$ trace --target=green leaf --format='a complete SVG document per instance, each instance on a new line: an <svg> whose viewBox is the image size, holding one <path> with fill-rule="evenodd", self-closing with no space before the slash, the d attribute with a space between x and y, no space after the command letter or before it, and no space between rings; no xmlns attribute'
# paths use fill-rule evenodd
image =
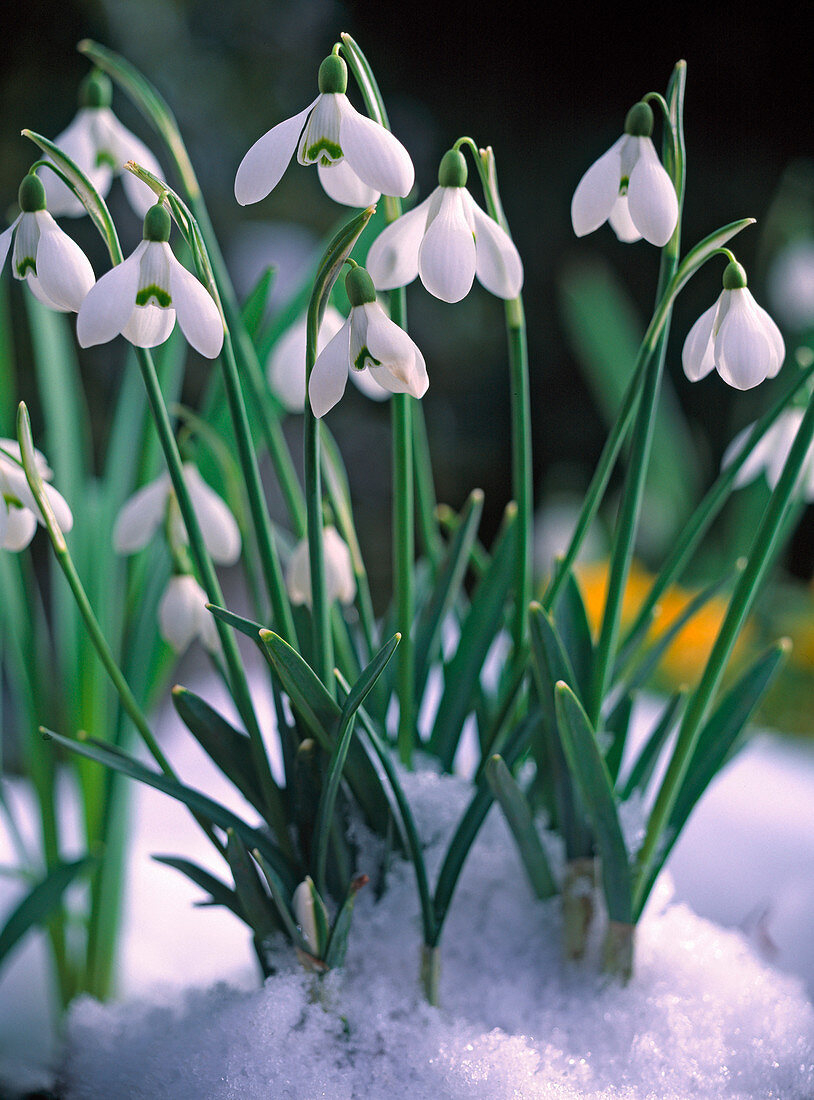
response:
<svg viewBox="0 0 814 1100"><path fill-rule="evenodd" d="M280 922L276 919L271 899L263 886L256 866L252 860L245 844L231 827L227 832L226 858L233 876L236 895L247 922L259 940L266 938L280 928Z"/></svg>
<svg viewBox="0 0 814 1100"><path fill-rule="evenodd" d="M514 581L517 508L513 501L506 509L503 526L497 537L493 557L486 572L478 583L468 612L461 625L460 637L456 651L444 670L444 689L430 739L430 749L439 759L447 772L451 769L466 717L471 710L477 693L480 675L487 654L503 623L507 599Z"/></svg>
<svg viewBox="0 0 814 1100"><path fill-rule="evenodd" d="M568 681L580 698L585 697L589 689L593 672L594 647L587 615L581 591L573 573L569 572L567 579L552 612L551 616L574 676L574 682Z"/></svg>
<svg viewBox="0 0 814 1100"><path fill-rule="evenodd" d="M210 896L211 904L223 906L231 911L243 922L250 926L250 922L234 890L208 871L191 861L180 857L160 855L153 855L152 858L157 862L178 870L194 883L206 891Z"/></svg>
<svg viewBox="0 0 814 1100"><path fill-rule="evenodd" d="M14 909L0 930L0 964L5 959L20 940L31 928L47 921L59 905L65 891L78 876L87 872L96 862L95 858L87 856L70 863L61 863L48 872L46 876L36 884Z"/></svg>
<svg viewBox="0 0 814 1100"><path fill-rule="evenodd" d="M351 882L344 902L335 919L324 955L324 962L331 969L343 966L345 960L350 932L352 915L357 893L368 881L367 875L360 875Z"/></svg>
<svg viewBox="0 0 814 1100"><path fill-rule="evenodd" d="M260 639L260 633L265 629L262 625L219 606L207 603L207 608L213 616L221 620L251 639L263 648Z"/></svg>
<svg viewBox="0 0 814 1100"><path fill-rule="evenodd" d="M200 697L182 686L176 686L172 692L172 700L176 710L186 726L215 764L262 815L265 811L265 803L260 785L257 781L250 739L246 734L235 729L216 711Z"/></svg>
<svg viewBox="0 0 814 1100"><path fill-rule="evenodd" d="M282 688L290 698L292 707L323 746L330 749L333 744L334 734L341 712L338 705L311 667L286 641L272 631L261 628L259 635L264 651L281 684Z"/></svg>
<svg viewBox="0 0 814 1100"><path fill-rule="evenodd" d="M495 797L500 804L514 838L531 886L537 898L542 899L553 896L557 890L548 860L536 829L530 807L519 785L512 775L500 754L495 754L487 762L485 770L486 778Z"/></svg>
<svg viewBox="0 0 814 1100"><path fill-rule="evenodd" d="M233 828L247 846L259 849L283 882L293 890L293 873L282 855L265 832L250 826L230 810L193 788L188 787L161 773L154 772L121 750L90 738L81 741L61 736L50 730L43 730L45 737L76 753L157 789L188 806L192 811L225 830Z"/></svg>
<svg viewBox="0 0 814 1100"><path fill-rule="evenodd" d="M461 512L454 537L445 555L429 597L422 610L415 632L415 694L417 701L422 698L431 664L438 659L443 625L457 600L468 568L472 548L482 514L484 495L481 489L474 489Z"/></svg>
<svg viewBox="0 0 814 1100"><path fill-rule="evenodd" d="M628 924L633 922L632 876L626 847L620 824L617 806L610 777L587 716L575 694L567 684L561 681L555 687L555 702L562 745L569 768L579 786L584 806L590 819L602 859L602 878L609 919Z"/></svg>
<svg viewBox="0 0 814 1100"><path fill-rule="evenodd" d="M254 849L251 854L257 862L265 878L282 923L293 944L309 954L310 950L293 918L291 911L291 904L294 888L288 888L280 878L275 869L265 858L263 854L259 849Z"/></svg>
<svg viewBox="0 0 814 1100"><path fill-rule="evenodd" d="M644 793L651 779L660 754L674 725L678 713L686 698L687 688L682 688L673 695L664 707L660 718L640 752L620 793L621 800L625 801L631 797L636 790Z"/></svg>
<svg viewBox="0 0 814 1100"><path fill-rule="evenodd" d="M241 310L241 314L246 331L252 340L256 342L263 324L267 309L269 297L277 269L273 265L268 265L249 294Z"/></svg>

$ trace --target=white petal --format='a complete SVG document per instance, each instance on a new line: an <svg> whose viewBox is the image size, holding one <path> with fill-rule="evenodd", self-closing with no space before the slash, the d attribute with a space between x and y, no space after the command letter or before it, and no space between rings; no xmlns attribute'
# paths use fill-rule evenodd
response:
<svg viewBox="0 0 814 1100"><path fill-rule="evenodd" d="M621 147L625 137L622 137L585 172L575 191L571 205L571 216L573 228L577 236L581 237L595 230L607 220L619 194L621 179Z"/></svg>
<svg viewBox="0 0 814 1100"><path fill-rule="evenodd" d="M207 600L205 592L193 577L188 575L176 575L171 578L160 603L158 612L160 631L163 638L178 651L184 650L197 637L201 635L203 626L203 614L208 614L205 607Z"/></svg>
<svg viewBox="0 0 814 1100"><path fill-rule="evenodd" d="M175 309L158 307L152 301L144 306L135 306L128 321L122 330L122 335L135 346L146 348L150 348L160 345L166 341L174 328L176 317Z"/></svg>
<svg viewBox="0 0 814 1100"><path fill-rule="evenodd" d="M281 178L297 146L299 138L309 114L317 100L297 115L276 125L256 142L245 155L238 168L234 186L235 196L239 204L245 205L259 201L269 194Z"/></svg>
<svg viewBox="0 0 814 1100"><path fill-rule="evenodd" d="M67 128L54 139L54 144L73 161L83 171L99 194L104 197L109 190L112 179L112 169L107 163L97 163L97 149L93 131L97 108L81 108ZM69 187L52 170L43 171L41 178L45 188L47 209L52 215L76 217L87 213L84 206Z"/></svg>
<svg viewBox="0 0 814 1100"><path fill-rule="evenodd" d="M651 138L639 137L639 154L630 176L628 188L628 207L631 219L642 236L652 244L662 248L672 236L678 220L678 203L673 183L658 158Z"/></svg>
<svg viewBox="0 0 814 1100"><path fill-rule="evenodd" d="M128 258L101 277L88 292L79 310L77 321L77 338L80 346L87 347L107 342L122 332L135 308L135 300L138 287L140 258L148 242L142 242Z"/></svg>
<svg viewBox="0 0 814 1100"><path fill-rule="evenodd" d="M340 400L346 387L349 368L350 317L318 356L310 375L308 391L311 408L315 417L322 417Z"/></svg>
<svg viewBox="0 0 814 1100"><path fill-rule="evenodd" d="M353 170L363 182L385 195L405 197L410 191L414 181L414 167L407 151L391 132L373 120L358 113L344 96L341 108L340 141L343 153Z"/></svg>
<svg viewBox="0 0 814 1100"><path fill-rule="evenodd" d="M418 253L425 231L431 201L435 195L434 191L430 196L414 208L401 216L384 229L370 247L365 262L365 266L377 289L388 290L407 285L418 276Z"/></svg>
<svg viewBox="0 0 814 1100"><path fill-rule="evenodd" d="M771 445L774 432L774 428L770 428L753 448L741 467L733 483L733 488L739 488L755 479L765 468L768 455L768 449ZM737 433L726 449L721 461L721 470L726 469L742 454L755 426L753 422Z"/></svg>
<svg viewBox="0 0 814 1100"><path fill-rule="evenodd" d="M508 300L519 296L523 283L523 265L518 251L507 232L480 208L469 193L465 192L464 203L468 206L475 230L476 258L476 275L480 283L489 291L498 297Z"/></svg>
<svg viewBox="0 0 814 1100"><path fill-rule="evenodd" d="M41 285L39 280L31 269L27 269L25 280L28 287L35 298L48 308L58 312L67 313L71 312L71 310L59 304L51 299L45 292Z"/></svg>
<svg viewBox="0 0 814 1100"><path fill-rule="evenodd" d="M18 468L21 460L21 449L19 443L16 439L0 438L0 489L3 483L3 475L9 468L13 469ZM34 452L36 470L44 480L49 481L53 479L53 472L43 454L36 448ZM18 462L11 462L7 455L13 456Z"/></svg>
<svg viewBox="0 0 814 1100"><path fill-rule="evenodd" d="M239 559L241 547L241 537L237 523L227 505L217 493L205 482L194 465L187 463L184 467L185 480L195 514L197 518L206 547L214 561L219 564L232 565Z"/></svg>
<svg viewBox="0 0 814 1100"><path fill-rule="evenodd" d="M26 477L24 470L14 464L5 463L3 469L3 478L10 493L15 498L27 509L33 513L37 521L44 524L43 517ZM44 491L55 517L57 524L64 533L70 531L73 525L73 518L72 513L66 501L50 484L44 484Z"/></svg>
<svg viewBox="0 0 814 1100"><path fill-rule="evenodd" d="M377 401L382 401L388 399L393 391L382 386L374 377L369 368L361 371L357 370L349 370L349 377L356 387L368 398Z"/></svg>
<svg viewBox="0 0 814 1100"><path fill-rule="evenodd" d="M202 283L171 255L170 264L170 292L179 324L188 342L206 358L215 359L222 349L224 334L223 323L217 305Z"/></svg>
<svg viewBox="0 0 814 1100"><path fill-rule="evenodd" d="M130 554L144 547L148 543L164 520L171 487L169 475L165 473L155 480L141 487L127 500L119 512L115 522L112 541L114 549L121 554Z"/></svg>
<svg viewBox="0 0 814 1100"><path fill-rule="evenodd" d="M419 271L422 283L430 293L442 300L451 303L459 301L468 294L474 280L476 265L476 250L475 241L464 204L465 189L458 187L441 187L440 192L440 202L435 217L428 217L428 223L419 251Z"/></svg>
<svg viewBox="0 0 814 1100"><path fill-rule="evenodd" d="M276 342L268 361L267 375L270 387L288 412L300 413L304 410L306 388L305 383L306 367L305 360L307 333L307 317L303 316L289 327ZM318 354L340 329L345 320L335 307L328 305L325 311L319 333L317 347Z"/></svg>
<svg viewBox="0 0 814 1100"><path fill-rule="evenodd" d="M33 538L37 525L37 519L29 509L24 507L8 506L0 498L0 548L14 552L18 552L26 548Z"/></svg>
<svg viewBox="0 0 814 1100"><path fill-rule="evenodd" d="M715 364L719 374L727 384L741 390L749 389L761 383L776 364L776 349L752 303L751 296L746 288L730 291L730 303L725 316L719 326L714 343Z"/></svg>
<svg viewBox="0 0 814 1100"><path fill-rule="evenodd" d="M608 218L609 223L620 241L624 243L631 243L640 240L642 236L634 224L630 216L627 195L620 194L617 199Z"/></svg>
<svg viewBox="0 0 814 1100"><path fill-rule="evenodd" d="M286 587L289 598L293 604L311 606L310 563L307 539L302 539L296 546L289 560L285 576Z"/></svg>
<svg viewBox="0 0 814 1100"><path fill-rule="evenodd" d="M96 281L91 264L81 249L56 223L46 210L37 214L40 225L40 236L37 252L37 277L45 293L64 310L78 312L87 294Z"/></svg>
<svg viewBox="0 0 814 1100"><path fill-rule="evenodd" d="M712 333L719 307L719 300L714 305L704 312L694 323L685 340L682 351L682 365L687 378L694 382L704 378L715 367Z"/></svg>
<svg viewBox="0 0 814 1100"><path fill-rule="evenodd" d="M340 142L340 125L341 103L346 97L339 93L325 93L318 97L304 127L297 149L298 162L303 165L337 162L343 157Z"/></svg>
<svg viewBox="0 0 814 1100"><path fill-rule="evenodd" d="M419 399L426 392L429 383L425 363L420 351L406 332L387 317L376 302L364 306L368 321L366 337L367 347L371 355L380 365L370 365L371 374L381 385L393 392L406 392Z"/></svg>
<svg viewBox="0 0 814 1100"><path fill-rule="evenodd" d="M780 330L769 313L758 304L752 296L752 306L761 320L765 331L773 348L776 361L776 366L769 371L767 377L774 377L779 371L785 361L785 344Z"/></svg>
<svg viewBox="0 0 814 1100"><path fill-rule="evenodd" d="M345 605L352 603L356 593L356 584L349 548L332 525L323 529L323 539L326 591L328 601L338 600Z"/></svg>
<svg viewBox="0 0 814 1100"><path fill-rule="evenodd" d="M380 193L367 185L357 176L345 158L341 160L327 165L320 162L318 166L319 179L327 195L335 201L348 206L362 208L372 205L378 200Z"/></svg>
<svg viewBox="0 0 814 1100"><path fill-rule="evenodd" d="M8 228L0 234L0 271L5 262L13 237L14 231L18 224L22 215L21 213Z"/></svg>
<svg viewBox="0 0 814 1100"><path fill-rule="evenodd" d="M130 159L160 179L163 174L160 164L148 146L122 124L110 108L97 108L94 128L97 144L97 155L106 154L114 161L117 173L121 174L124 189L131 207L142 218L156 201L156 196L150 187L123 167Z"/></svg>

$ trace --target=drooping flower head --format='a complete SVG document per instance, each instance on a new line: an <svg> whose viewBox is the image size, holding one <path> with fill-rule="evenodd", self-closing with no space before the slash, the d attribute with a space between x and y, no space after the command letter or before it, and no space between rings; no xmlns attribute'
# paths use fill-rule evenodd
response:
<svg viewBox="0 0 814 1100"><path fill-rule="evenodd" d="M76 243L62 231L46 208L46 194L44 185L36 174L28 173L19 186L18 199L21 213L8 229L0 235L0 269L4 263L13 239L12 270L15 278L25 281L36 298L48 307L61 312L78 311L95 280L90 262Z"/></svg>
<svg viewBox="0 0 814 1100"><path fill-rule="evenodd" d="M293 413L303 413L306 396L306 363L307 317L303 314L275 343L267 363L267 376L270 388L287 411ZM325 310L318 336L317 349L320 353L330 340L343 326L345 319L335 307L329 304ZM358 388L369 398L379 401L389 398L389 391L380 386L368 371L352 371L351 378Z"/></svg>
<svg viewBox="0 0 814 1100"><path fill-rule="evenodd" d="M115 266L98 281L83 303L77 321L77 337L82 348L104 343L120 334L136 346L148 348L163 343L169 336L177 320L188 342L205 357L214 358L220 353L224 334L221 316L215 301L200 282L175 257L168 243L171 225L170 215L160 201L149 209L144 219L144 238L128 259Z"/></svg>
<svg viewBox="0 0 814 1100"><path fill-rule="evenodd" d="M352 604L356 593L356 585L349 548L333 526L326 526L322 531L325 574L326 597L329 603L336 600L345 605ZM289 561L286 573L286 587L292 604L304 604L310 608L312 604L310 562L308 540L303 538L296 546Z"/></svg>
<svg viewBox="0 0 814 1100"><path fill-rule="evenodd" d="M129 202L136 214L143 217L155 200L154 193L146 184L123 167L128 160L134 160L154 175L162 176L160 165L147 146L119 122L111 109L112 89L109 77L98 71L93 71L81 83L79 93L79 109L73 120L54 142L82 171L103 198L108 194L114 176L120 176ZM46 175L45 184L49 209L57 216L79 216L85 213L85 208L66 184L52 172Z"/></svg>
<svg viewBox="0 0 814 1100"><path fill-rule="evenodd" d="M453 147L443 156L439 169L439 186L420 204L385 228L372 245L366 260L367 268L378 289L387 290L406 285L419 275L424 286L433 295L446 302L457 302L467 295L476 277L487 290L504 299L512 299L519 295L523 281L523 268L519 254L509 235L477 205L467 189L467 167L463 152Z"/></svg>
<svg viewBox="0 0 814 1100"><path fill-rule="evenodd" d="M345 284L351 307L349 315L342 327L318 356L311 372L308 391L312 411L316 417L323 417L342 397L350 370L361 371L367 369L379 385L394 393L408 393L417 398L422 397L429 385L425 362L421 353L408 334L388 317L376 299L376 291L368 271L355 265L346 277Z"/></svg>
<svg viewBox="0 0 814 1100"><path fill-rule="evenodd" d="M219 647L219 639L214 619L207 607L207 595L194 577L188 574L181 573L172 575L159 604L158 615L161 636L178 652L183 652L197 637L210 652L215 652Z"/></svg>
<svg viewBox="0 0 814 1100"><path fill-rule="evenodd" d="M651 107L643 101L633 105L626 118L624 135L584 173L575 191L571 206L572 225L577 236L584 236L608 221L621 242L632 242L642 238L660 247L665 245L674 232L678 217L678 201L672 181L659 160L651 137L654 119Z"/></svg>
<svg viewBox="0 0 814 1100"><path fill-rule="evenodd" d="M44 524L42 514L28 483L21 461L21 452L18 440L0 439L0 548L16 552L22 550L31 542L38 523ZM70 508L62 496L48 482L54 474L40 451L34 450L36 468L43 481L43 488L58 524L63 533L70 531L73 525L73 518Z"/></svg>
<svg viewBox="0 0 814 1100"><path fill-rule="evenodd" d="M320 181L327 194L336 201L349 206L364 207L375 203L380 194L405 197L413 185L414 169L408 153L392 133L373 120L357 112L347 98L347 67L343 59L333 52L322 63L319 70L319 95L311 105L297 115L275 126L252 146L241 161L235 178L235 196L241 206L260 201L277 185L296 149L298 162L304 165L317 164Z"/></svg>
<svg viewBox="0 0 814 1100"><path fill-rule="evenodd" d="M685 374L692 381L698 381L715 369L727 384L741 390L750 389L779 372L785 357L785 345L779 329L768 313L757 304L747 287L746 274L741 265L732 260L724 271L723 290L715 304L703 313L690 330L683 346L682 359Z"/></svg>
<svg viewBox="0 0 814 1100"><path fill-rule="evenodd" d="M766 478L769 488L773 490L777 485L803 419L804 409L800 407L793 407L784 410L751 451L735 478L734 487L738 488L753 481L762 474ZM812 444L805 458L796 488L797 493L808 501L814 501L814 444ZM751 435L755 424L751 424L736 435L724 453L721 465L725 469L741 454Z"/></svg>

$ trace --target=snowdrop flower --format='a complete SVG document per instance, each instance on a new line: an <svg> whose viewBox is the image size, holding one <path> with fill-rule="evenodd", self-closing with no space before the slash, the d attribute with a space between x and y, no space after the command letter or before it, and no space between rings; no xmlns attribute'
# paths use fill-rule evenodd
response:
<svg viewBox="0 0 814 1100"><path fill-rule="evenodd" d="M21 213L8 229L0 235L0 269L4 263L13 239L12 268L14 277L25 281L36 298L48 307L61 312L78 311L95 280L90 263L80 248L58 226L46 208L45 189L41 180L34 174L28 173L20 184L18 197Z"/></svg>
<svg viewBox="0 0 814 1100"><path fill-rule="evenodd" d="M220 352L223 341L223 325L218 307L203 285L176 259L169 246L171 218L160 201L150 208L144 220L144 238L128 259L115 266L100 279L85 298L77 320L77 337L82 348L104 343L121 334L136 346L147 348L163 343L172 332L176 318L189 344L207 358L215 358Z"/></svg>
<svg viewBox="0 0 814 1100"><path fill-rule="evenodd" d="M323 547L325 571L326 597L329 603L336 600L347 606L353 602L356 592L356 585L349 548L332 525L323 528ZM297 545L289 561L286 573L286 586L289 597L294 604L304 604L310 608L312 601L308 539L303 539Z"/></svg>
<svg viewBox="0 0 814 1100"><path fill-rule="evenodd" d="M278 184L296 148L298 163L305 165L317 163L320 180L327 194L336 201L350 206L365 207L375 202L381 194L406 196L414 183L414 169L408 153L393 135L378 123L356 111L347 98L347 66L338 55L332 54L322 62L319 71L319 97L299 114L275 126L252 146L242 160L235 178L235 197L241 205L260 201Z"/></svg>
<svg viewBox="0 0 814 1100"><path fill-rule="evenodd" d="M423 396L429 385L425 363L420 351L405 331L389 319L376 299L375 288L367 270L354 266L347 275L345 284L351 306L350 314L342 327L318 356L311 372L309 383L309 397L312 410L316 417L323 417L342 397L350 371L368 369L372 377L383 387L393 393L408 393L417 398Z"/></svg>
<svg viewBox="0 0 814 1100"><path fill-rule="evenodd" d="M732 260L724 271L723 290L716 303L701 315L692 327L683 345L682 360L685 374L692 381L699 381L715 368L726 383L740 390L750 389L779 372L785 357L784 341L778 327L766 311L756 303L747 287L744 268Z"/></svg>
<svg viewBox="0 0 814 1100"><path fill-rule="evenodd" d="M131 159L158 177L162 176L160 166L148 147L121 124L110 108L112 93L110 80L101 72L91 72L80 87L80 108L73 120L54 142L83 172L102 197L107 195L114 175L120 175L129 202L136 214L143 217L155 200L153 190L123 167ZM87 211L67 185L53 173L48 172L44 181L49 208L55 216L81 216Z"/></svg>
<svg viewBox="0 0 814 1100"><path fill-rule="evenodd" d="M475 276L487 290L506 300L519 296L523 281L523 268L519 254L509 235L476 204L466 188L467 168L464 156L458 149L450 149L442 159L438 176L439 186L420 204L385 228L372 245L366 260L367 268L378 289L387 290L409 284L419 274L426 289L441 300L452 303L461 300L471 289Z"/></svg>
<svg viewBox="0 0 814 1100"><path fill-rule="evenodd" d="M797 332L802 332L814 325L814 241L806 239L794 242L785 248L773 261L767 277L767 290L772 307L782 323Z"/></svg>
<svg viewBox="0 0 814 1100"><path fill-rule="evenodd" d="M21 455L18 441L10 439L0 439L0 548L16 552L21 551L31 542L38 522L44 525L44 520L29 485L23 468L20 463ZM73 525L73 517L70 509L63 497L47 482L53 475L42 453L35 449L35 461L37 470L45 483L44 490L62 532L69 532Z"/></svg>
<svg viewBox="0 0 814 1100"><path fill-rule="evenodd" d="M131 554L145 547L161 525L168 519L171 546L186 545L188 540L168 472L137 490L122 507L114 524L113 545L120 554ZM241 541L238 525L226 504L203 479L194 464L185 463L183 469L185 482L206 548L216 564L233 565L240 555Z"/></svg>
<svg viewBox="0 0 814 1100"><path fill-rule="evenodd" d="M749 483L764 474L770 489L774 490L779 480L803 418L804 408L794 407L783 411L752 450L735 478L734 487L738 488ZM808 501L814 501L814 443L807 454L797 487L799 493ZM729 466L740 454L746 445L754 427L753 423L738 433L725 452L722 461L722 468Z"/></svg>
<svg viewBox="0 0 814 1100"><path fill-rule="evenodd" d="M674 232L678 217L678 204L674 185L658 158L651 136L653 128L653 111L647 103L639 102L628 112L623 136L589 168L580 181L573 196L571 207L572 225L577 236L584 236L608 221L621 242L632 242L643 238L660 247L666 244Z"/></svg>
<svg viewBox="0 0 814 1100"><path fill-rule="evenodd" d="M303 316L288 329L276 342L268 359L267 375L270 388L288 412L302 413L305 405L306 389L306 367L307 317ZM320 353L332 337L341 329L345 319L335 307L327 305L318 337L317 349ZM351 379L365 395L374 400L380 401L389 397L389 391L382 388L367 371L352 371Z"/></svg>
<svg viewBox="0 0 814 1100"><path fill-rule="evenodd" d="M158 608L159 626L162 637L178 652L184 651L197 637L210 652L219 649L219 640L214 618L207 608L207 595L192 575L178 574L172 576L162 597Z"/></svg>

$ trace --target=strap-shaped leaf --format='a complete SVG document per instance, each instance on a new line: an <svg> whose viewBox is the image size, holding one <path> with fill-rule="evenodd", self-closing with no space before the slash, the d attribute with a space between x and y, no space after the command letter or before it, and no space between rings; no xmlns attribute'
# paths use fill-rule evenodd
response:
<svg viewBox="0 0 814 1100"><path fill-rule="evenodd" d="M277 271L274 266L269 265L264 270L247 297L241 309L241 316L248 335L256 344L266 314L269 298Z"/></svg>
<svg viewBox="0 0 814 1100"><path fill-rule="evenodd" d="M534 824L532 813L524 794L500 754L495 754L486 763L485 774L492 791L502 809L516 842L519 853L534 893L540 899L551 897L556 893L556 886L547 857Z"/></svg>
<svg viewBox="0 0 814 1100"><path fill-rule="evenodd" d="M172 701L183 722L212 760L254 807L264 814L265 806L262 792L256 776L249 736L237 730L206 702L194 693L183 687L177 685L172 692Z"/></svg>
<svg viewBox="0 0 814 1100"><path fill-rule="evenodd" d="M620 793L621 800L626 801L636 791L644 792L651 779L660 754L675 723L678 713L686 698L687 688L682 688L674 694L666 704L658 721L640 752Z"/></svg>
<svg viewBox="0 0 814 1100"><path fill-rule="evenodd" d="M357 893L368 881L367 875L361 875L354 879L350 885L344 902L335 919L324 956L324 962L331 969L343 966L345 960L350 932L352 915Z"/></svg>
<svg viewBox="0 0 814 1100"><path fill-rule="evenodd" d="M514 581L517 509L513 501L506 509L503 526L498 536L492 560L474 592L470 608L461 626L461 634L456 652L444 670L444 689L430 739L430 749L439 758L446 771L451 769L466 717L472 708L484 660L503 620L507 599Z"/></svg>
<svg viewBox="0 0 814 1100"><path fill-rule="evenodd" d="M310 949L292 916L291 903L294 887L288 888L280 878L275 869L265 858L262 852L257 848L252 851L252 856L257 862L265 878L282 924L294 945L309 953Z"/></svg>
<svg viewBox="0 0 814 1100"><path fill-rule="evenodd" d="M31 928L47 921L59 904L65 891L76 878L89 870L97 861L92 857L88 856L69 863L61 863L50 870L42 880L38 881L14 909L0 930L0 964L16 945Z"/></svg>
<svg viewBox="0 0 814 1100"><path fill-rule="evenodd" d="M231 911L242 921L251 927L251 923L241 905L237 895L228 885L204 868L189 860L180 857L161 855L152 855L155 861L178 870L194 883L206 891L210 896L210 904L223 906Z"/></svg>
<svg viewBox="0 0 814 1100"><path fill-rule="evenodd" d="M242 617L231 611L213 604L207 604L207 608L213 616L221 620L260 645L259 636L264 627L250 619Z"/></svg>
<svg viewBox="0 0 814 1100"><path fill-rule="evenodd" d="M197 790L187 786L163 774L152 771L124 752L91 738L76 740L59 735L52 731L43 729L43 735L69 750L155 788L185 804L195 813L223 829L234 828L246 845L260 850L284 883L293 889L293 874L284 857L263 831L253 828L231 811Z"/></svg>
<svg viewBox="0 0 814 1100"><path fill-rule="evenodd" d="M569 681L578 697L584 698L588 690L593 672L594 647L586 609L580 588L573 573L569 572L567 579L552 612L552 619L574 675L574 681Z"/></svg>
<svg viewBox="0 0 814 1100"><path fill-rule="evenodd" d="M415 650L416 654L415 685L416 700L420 700L423 695L430 666L438 658L443 625L458 597L469 564L472 548L482 514L484 495L481 489L475 489L471 493L463 510L453 539L445 555L434 585L425 604L417 625Z"/></svg>
<svg viewBox="0 0 814 1100"><path fill-rule="evenodd" d="M340 708L309 664L283 639L272 631L261 628L259 635L265 653L285 692L290 698L292 707L324 747L329 748L333 745L335 729L341 713Z"/></svg>
<svg viewBox="0 0 814 1100"><path fill-rule="evenodd" d="M233 876L235 892L248 923L260 941L279 929L280 923L276 918L272 901L263 886L256 865L252 860L244 843L232 828L227 833L226 858Z"/></svg>
<svg viewBox="0 0 814 1100"><path fill-rule="evenodd" d="M632 879L627 850L620 824L616 801L609 775L592 727L579 701L569 686L561 681L555 686L555 703L561 740L568 766L580 789L583 804L590 819L602 859L602 878L608 913L611 920L631 924L633 910Z"/></svg>

